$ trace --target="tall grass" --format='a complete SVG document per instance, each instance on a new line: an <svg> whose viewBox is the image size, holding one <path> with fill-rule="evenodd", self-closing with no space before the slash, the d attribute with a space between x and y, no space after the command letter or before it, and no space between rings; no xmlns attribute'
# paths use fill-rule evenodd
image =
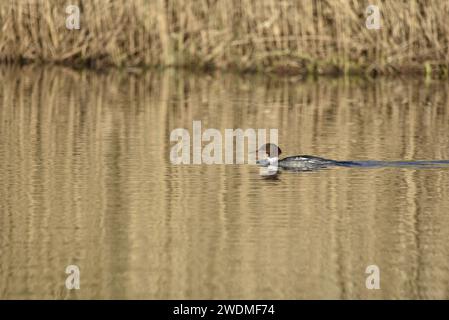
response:
<svg viewBox="0 0 449 320"><path fill-rule="evenodd" d="M412 0L408 1L305 0L133 0L128 1L96 0L15 0L0 4L0 61L43 61L100 67L109 65L130 67L143 66L166 66L211 67L223 69L256 70L295 73L342 73L361 72L378 73L423 72L447 75L449 40L449 0ZM81 10L81 30L68 30L65 26L66 14L65 9L68 4L78 4ZM365 26L365 11L368 4L379 5L381 12L381 30L368 30Z"/></svg>

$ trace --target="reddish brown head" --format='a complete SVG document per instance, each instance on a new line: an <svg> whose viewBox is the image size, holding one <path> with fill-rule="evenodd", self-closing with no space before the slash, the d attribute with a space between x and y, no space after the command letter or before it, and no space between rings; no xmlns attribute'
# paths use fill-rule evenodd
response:
<svg viewBox="0 0 449 320"><path fill-rule="evenodd" d="M259 154L265 155L263 154L265 154L269 157L278 157L280 156L282 152L281 150L276 144L272 143L268 143L261 146L261 148L257 151L259 156Z"/></svg>

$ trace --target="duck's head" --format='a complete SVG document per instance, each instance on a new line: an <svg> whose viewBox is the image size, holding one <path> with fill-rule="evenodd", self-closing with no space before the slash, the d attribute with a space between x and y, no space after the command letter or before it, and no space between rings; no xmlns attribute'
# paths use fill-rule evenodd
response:
<svg viewBox="0 0 449 320"><path fill-rule="evenodd" d="M257 152L258 156L263 155L261 156L266 156L270 158L279 157L282 152L281 150L276 144L272 143L267 143L263 145L262 145Z"/></svg>
<svg viewBox="0 0 449 320"><path fill-rule="evenodd" d="M279 157L280 156L282 152L281 150L276 144L272 143L267 143L263 145L257 151L257 156L258 160L255 162L259 165L263 166L267 166L273 164L278 161Z"/></svg>

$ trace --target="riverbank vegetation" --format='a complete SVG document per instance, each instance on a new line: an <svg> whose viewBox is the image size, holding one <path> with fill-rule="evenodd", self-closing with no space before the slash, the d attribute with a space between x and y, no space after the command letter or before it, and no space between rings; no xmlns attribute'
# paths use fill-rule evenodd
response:
<svg viewBox="0 0 449 320"><path fill-rule="evenodd" d="M322 0L281 1L277 0L134 0L130 1L56 0L45 1L21 0L0 4L0 62L44 62L101 68L112 66L129 68L174 66L191 68L254 71L285 74L425 74L440 77L448 77L449 51L449 0L372 1ZM378 5L381 15L381 28L377 30L368 30L365 25L367 4ZM80 30L70 30L66 28L66 20L69 15L66 11L67 5L78 5L80 9Z"/></svg>

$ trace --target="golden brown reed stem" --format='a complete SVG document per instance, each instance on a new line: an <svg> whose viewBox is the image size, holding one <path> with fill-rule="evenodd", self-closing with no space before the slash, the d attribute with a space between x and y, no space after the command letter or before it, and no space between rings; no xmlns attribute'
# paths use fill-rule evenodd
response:
<svg viewBox="0 0 449 320"><path fill-rule="evenodd" d="M318 73L347 73L364 71L386 73L394 73L399 71L439 73L447 74L449 42L449 25L445 22L449 16L449 2L445 0L435 0L430 3L424 0L396 1L392 0L376 1L372 3L380 7L382 17L380 30L368 30L365 26L366 1L330 0L275 1L271 0L133 0L129 1L97 0L76 1L58 0L41 1L31 0L7 1L0 5L0 61L20 60L43 61L100 67L108 65L133 67L138 66L171 66L231 68L243 70L280 71L295 73L310 71ZM67 30L65 26L66 13L65 9L68 4L79 4L81 11L81 30Z"/></svg>

